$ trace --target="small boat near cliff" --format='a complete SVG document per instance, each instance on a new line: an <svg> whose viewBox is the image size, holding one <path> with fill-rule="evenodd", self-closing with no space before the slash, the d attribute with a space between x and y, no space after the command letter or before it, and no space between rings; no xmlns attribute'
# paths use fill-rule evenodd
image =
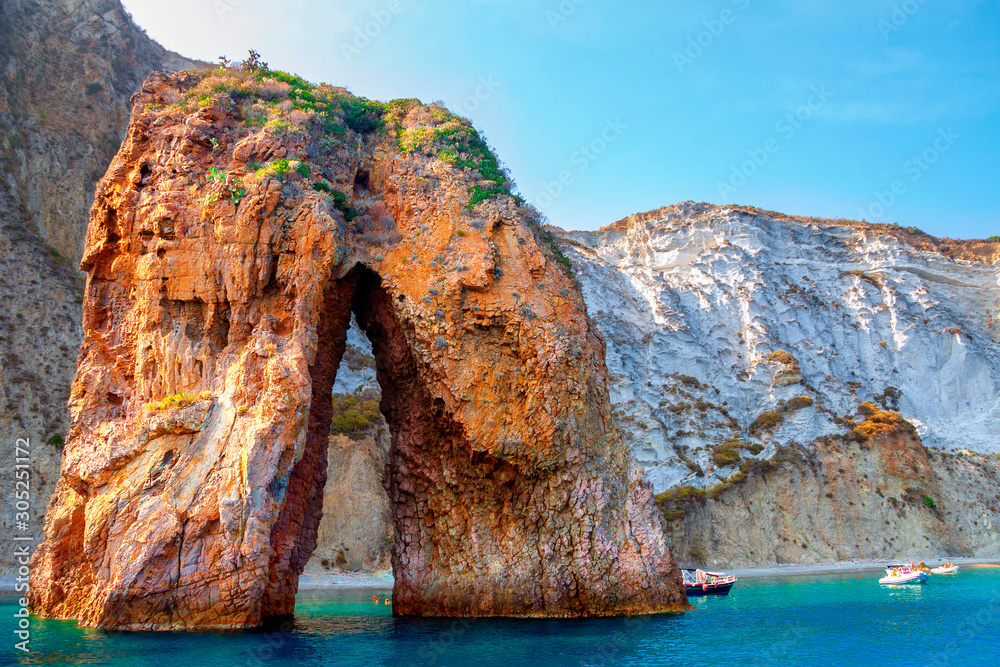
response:
<svg viewBox="0 0 1000 667"><path fill-rule="evenodd" d="M960 568L959 566L953 564L949 561L944 564L931 569L930 572L933 574L954 574L959 572Z"/></svg>
<svg viewBox="0 0 1000 667"><path fill-rule="evenodd" d="M912 565L898 564L896 565L888 565L885 569L885 576L879 580L879 584L887 585L904 584L922 584L927 582L930 575L911 566Z"/></svg>
<svg viewBox="0 0 1000 667"><path fill-rule="evenodd" d="M736 576L723 573L706 571L699 569L681 569L687 596L694 597L713 595L727 596L737 580Z"/></svg>

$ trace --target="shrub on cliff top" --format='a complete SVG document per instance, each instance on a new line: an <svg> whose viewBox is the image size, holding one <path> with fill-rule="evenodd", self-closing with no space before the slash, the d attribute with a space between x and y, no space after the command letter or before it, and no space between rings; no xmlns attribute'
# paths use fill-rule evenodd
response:
<svg viewBox="0 0 1000 667"><path fill-rule="evenodd" d="M344 116L344 122L350 129L358 133L364 134L373 132L383 126L382 117L385 109L381 103L359 97L351 97L341 101L340 106Z"/></svg>
<svg viewBox="0 0 1000 667"><path fill-rule="evenodd" d="M485 140L467 120L449 112L440 105L425 106L418 99L400 99L382 102L352 95L344 89L323 84L314 85L297 75L270 69L253 50L248 61L255 64L236 67L227 60L188 92L189 98L207 104L217 97L225 105L241 99L266 100L267 104L255 104L242 111L247 122L269 126L276 132L294 129L282 115L287 111L287 103L278 104L282 99L291 102L291 107L322 122L325 133L343 136L345 126L359 134L387 131L394 133L399 149L406 153L418 152L450 162L457 170L475 170L483 180L468 187L470 210L483 201L511 193L513 185L507 172ZM416 108L422 108L426 122L413 129L402 126L404 118Z"/></svg>
<svg viewBox="0 0 1000 667"><path fill-rule="evenodd" d="M251 48L249 50L248 57L241 65L242 69L252 73L263 72L268 70L268 64L264 61L256 50Z"/></svg>
<svg viewBox="0 0 1000 667"><path fill-rule="evenodd" d="M271 70L259 57L255 65L235 67L227 60L190 91L188 95L201 96L211 93L225 93L236 100L245 99L269 101L272 108L274 102L288 99L293 109L315 114L322 121L325 132L342 137L345 125L358 133L365 134L385 128L385 115L409 100L384 103L352 95L342 88L336 88L325 84L314 85L299 76L278 70Z"/></svg>
<svg viewBox="0 0 1000 667"><path fill-rule="evenodd" d="M441 108L434 108L432 116L439 124L435 126L412 129L398 128L397 132L400 149L407 153L419 152L436 157L453 165L456 170L475 170L487 184L474 184L469 189L469 202L466 207L471 210L479 203L511 192L512 184L508 174L486 141L469 122Z"/></svg>

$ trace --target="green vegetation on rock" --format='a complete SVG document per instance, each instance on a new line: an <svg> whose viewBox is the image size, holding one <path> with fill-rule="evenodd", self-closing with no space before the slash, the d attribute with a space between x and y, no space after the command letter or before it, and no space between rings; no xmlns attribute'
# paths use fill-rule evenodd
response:
<svg viewBox="0 0 1000 667"><path fill-rule="evenodd" d="M350 435L359 435L382 423L382 417L377 396L374 390L369 388L361 392L353 394L347 394L333 393L332 398L332 416L330 430L331 434Z"/></svg>
<svg viewBox="0 0 1000 667"><path fill-rule="evenodd" d="M853 431L864 440L882 435L890 435L896 433L915 433L915 427L903 418L900 413L881 409L872 402L864 402L858 408L866 417L862 423L854 427Z"/></svg>
<svg viewBox="0 0 1000 667"><path fill-rule="evenodd" d="M148 403L145 408L155 412L159 412L186 407L200 401L212 399L212 393L206 390L199 393L180 392L167 396L160 400Z"/></svg>
<svg viewBox="0 0 1000 667"><path fill-rule="evenodd" d="M783 422L787 413L797 411L811 406L815 403L811 397L804 395L785 401L779 402L775 410L762 413L749 425L749 434L755 434L760 431L774 429Z"/></svg>
<svg viewBox="0 0 1000 667"><path fill-rule="evenodd" d="M704 504L707 495L705 490L691 486L680 486L668 490L653 497L665 520L669 523L677 522L683 519L692 504Z"/></svg>
<svg viewBox="0 0 1000 667"><path fill-rule="evenodd" d="M333 201L334 205L342 214L346 222L351 222L357 217L358 213L350 204L345 194L338 190L333 188L326 182L321 181L316 183L312 186L315 191L323 192L329 195Z"/></svg>
<svg viewBox="0 0 1000 667"><path fill-rule="evenodd" d="M733 437L719 445L713 447L711 459L714 464L719 467L724 467L739 464L741 457L737 448L744 444L739 437Z"/></svg>
<svg viewBox="0 0 1000 667"><path fill-rule="evenodd" d="M400 128L396 130L400 149L407 154L416 152L435 157L451 164L459 171L471 170L477 172L485 183L469 187L470 198L467 207L470 211L479 203L511 192L512 185L505 170L489 145L468 121L451 113L439 106L431 106L429 112L436 125L412 129ZM414 104L419 104L414 100L410 100Z"/></svg>

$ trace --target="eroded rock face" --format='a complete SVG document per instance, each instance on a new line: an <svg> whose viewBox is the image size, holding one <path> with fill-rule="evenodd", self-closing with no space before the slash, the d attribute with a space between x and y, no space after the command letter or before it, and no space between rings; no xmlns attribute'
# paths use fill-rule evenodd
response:
<svg viewBox="0 0 1000 667"><path fill-rule="evenodd" d="M896 226L796 217L740 206L717 206L687 202L628 218L596 232L566 232L564 247L580 280L589 311L607 341L606 362L611 374L610 392L618 422L669 518L668 539L675 559L682 565L713 565L721 569L789 562L821 562L851 557L906 560L945 556L995 557L1000 551L996 431L1000 414L1000 242L942 239ZM858 444L853 432L862 404L871 401L900 414L915 427L916 434Z"/></svg>
<svg viewBox="0 0 1000 667"><path fill-rule="evenodd" d="M376 109L339 90L226 72L203 80L191 75L153 76L133 101L133 116L124 144L99 186L82 263L88 275L84 312L85 336L71 398L72 425L42 544L33 562L32 610L45 616L78 619L83 625L120 628L245 627L293 610L297 580L315 544L326 474L331 390L353 312L372 342L391 440L386 482L394 525L394 613L420 615L577 616L665 611L686 605L649 487L611 423L601 339L591 326L580 294L530 224L530 213L501 191L469 127L440 108L406 102Z"/></svg>
<svg viewBox="0 0 1000 667"><path fill-rule="evenodd" d="M998 453L997 418L1000 414L1000 242L938 239L891 226L794 217L738 206L715 206L688 202L626 219L596 232L567 232L565 249L582 286L590 313L607 342L606 362L611 374L610 392L628 441L657 493L688 484L709 488L734 472L712 463L710 447L736 436L767 448L759 457L770 457L776 448L849 431L834 418L854 415L861 402L886 399L916 426L923 443L931 449ZM802 396L812 398L814 406L791 414L776 429L752 431L751 426L762 415Z"/></svg>
<svg viewBox="0 0 1000 667"><path fill-rule="evenodd" d="M788 451L768 469L752 471L745 483L732 486L713 499L703 499L682 503L685 515L667 529L672 551L682 565L717 561L720 568L746 567L769 563L832 562L851 558L917 560L948 555L995 559L1000 552L1000 539L995 528L1000 519L996 494L1000 477L1000 466L994 457L970 453L958 457L925 449L915 434L897 434L862 443L844 443L828 440Z"/></svg>
<svg viewBox="0 0 1000 667"><path fill-rule="evenodd" d="M0 146L0 299L4 306L0 311L0 430L9 446L0 459L0 477L14 479L16 469L15 441L28 442L31 498L26 530L15 521L14 511L0 515L0 532L32 538L30 542L0 541L0 572L14 573L18 567L17 549L41 541L45 507L58 479L62 444L71 419L65 405L83 332L79 322L84 280L75 267L81 256L95 184L114 155L128 121L128 100L152 71L195 67L195 63L163 49L138 28L117 0L59 0L43 2L0 0ZM16 500L12 484L4 499L8 506Z"/></svg>

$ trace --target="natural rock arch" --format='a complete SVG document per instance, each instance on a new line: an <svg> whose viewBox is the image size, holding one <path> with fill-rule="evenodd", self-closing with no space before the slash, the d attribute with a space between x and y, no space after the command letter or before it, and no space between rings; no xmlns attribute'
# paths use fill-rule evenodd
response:
<svg viewBox="0 0 1000 667"><path fill-rule="evenodd" d="M611 424L601 338L591 327L579 292L530 223L530 213L508 195L485 190L480 171L455 168L462 153L400 149L416 136L469 136L475 132L446 113L411 102L390 110L393 124L387 137L363 124L332 139L323 128L349 115L350 96L336 89L312 89L292 97L340 100L344 116L277 105L288 131L248 125L254 95L281 95L282 87L267 79L238 82L242 93L225 93L225 80L154 76L134 99L133 118L124 145L99 185L82 266L89 274L84 306L85 335L69 405L74 419L45 535L33 561L31 604L37 614L76 619L85 625L126 628L252 627L267 616L292 613L299 575L313 549L321 509L332 385L353 311L372 342L392 443L386 474L395 530L393 612L406 615L585 616L675 610L686 602L642 471Z"/></svg>

